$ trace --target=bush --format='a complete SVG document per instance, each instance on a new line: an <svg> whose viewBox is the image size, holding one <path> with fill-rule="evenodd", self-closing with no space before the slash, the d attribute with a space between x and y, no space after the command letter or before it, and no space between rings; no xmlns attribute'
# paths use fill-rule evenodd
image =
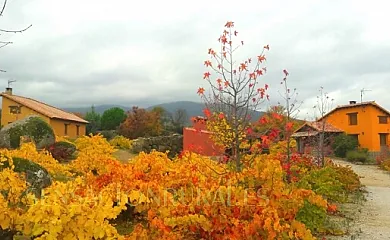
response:
<svg viewBox="0 0 390 240"><path fill-rule="evenodd" d="M61 142L57 142L49 146L46 150L47 150L51 153L52 157L59 161L60 162L67 160L74 154L76 150L76 146L73 144L69 142L63 141L59 141Z"/></svg>
<svg viewBox="0 0 390 240"><path fill-rule="evenodd" d="M299 221L305 224L307 228L311 230L313 232L318 232L322 230L327 216L326 211L325 209L321 207L311 203L305 199L303 207L298 211L296 218Z"/></svg>
<svg viewBox="0 0 390 240"><path fill-rule="evenodd" d="M301 188L312 190L317 194L319 194L332 201L336 201L341 202L346 200L346 194L345 185L337 179L337 172L331 167L326 167L316 170L311 171L298 182L298 186Z"/></svg>
<svg viewBox="0 0 390 240"><path fill-rule="evenodd" d="M332 145L332 146L335 156L344 158L346 157L346 153L349 151L357 149L358 145L358 143L357 139L351 136L345 134L341 134L334 138L334 141Z"/></svg>
<svg viewBox="0 0 390 240"><path fill-rule="evenodd" d="M379 166L380 166L381 169L388 171L390 171L390 159L386 159L386 160L381 161Z"/></svg>
<svg viewBox="0 0 390 240"><path fill-rule="evenodd" d="M366 163L368 160L369 159L368 152L364 150L354 150L352 151L348 151L346 155L347 161L354 162L359 162Z"/></svg>
<svg viewBox="0 0 390 240"><path fill-rule="evenodd" d="M131 149L132 147L132 140L129 139L123 136L119 135L110 140L110 144L115 147L117 147L123 149Z"/></svg>
<svg viewBox="0 0 390 240"><path fill-rule="evenodd" d="M118 135L117 131L113 130L101 130L103 131L98 131L97 134L101 134L106 140L107 138L107 141L109 141Z"/></svg>

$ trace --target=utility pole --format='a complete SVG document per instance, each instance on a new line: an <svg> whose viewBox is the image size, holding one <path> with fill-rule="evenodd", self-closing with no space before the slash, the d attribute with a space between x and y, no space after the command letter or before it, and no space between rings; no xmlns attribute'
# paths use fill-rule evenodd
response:
<svg viewBox="0 0 390 240"><path fill-rule="evenodd" d="M367 91L371 91L373 90L365 89L364 88L360 90L361 94L360 92L361 102L362 104L363 101L363 94Z"/></svg>

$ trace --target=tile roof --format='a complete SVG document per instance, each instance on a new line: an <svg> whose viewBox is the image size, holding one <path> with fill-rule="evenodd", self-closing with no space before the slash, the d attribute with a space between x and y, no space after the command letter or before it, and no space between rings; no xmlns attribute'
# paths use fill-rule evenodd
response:
<svg viewBox="0 0 390 240"><path fill-rule="evenodd" d="M377 108L385 113L390 116L390 112L388 111L384 108L379 105L374 101L366 101L368 102L364 102L351 104L340 105L335 108L329 112L321 118L318 120L320 120L332 113L338 110L338 109L351 108L362 106L369 106L369 105L373 106Z"/></svg>
<svg viewBox="0 0 390 240"><path fill-rule="evenodd" d="M339 129L328 123L326 121L324 126L322 121L316 121L314 122L306 122L300 127L292 134L292 137L302 137L306 136L306 137L310 136L314 136L318 134L320 132L322 132L322 128L324 127L324 132L333 133L340 133L345 131ZM311 132L311 130L307 131L300 131L306 126L307 126L313 129Z"/></svg>
<svg viewBox="0 0 390 240"><path fill-rule="evenodd" d="M324 126L322 121L316 121L314 122L306 122L306 126L307 125L318 131L322 131L323 127L325 132L342 132L344 131L340 129L335 127L327 122L325 122Z"/></svg>
<svg viewBox="0 0 390 240"><path fill-rule="evenodd" d="M79 117L72 113L70 113L55 107L33 99L15 95L11 95L6 93L1 93L0 95L18 103L35 111L50 118L53 118L66 120L78 122L83 123L87 123L89 122Z"/></svg>
<svg viewBox="0 0 390 240"><path fill-rule="evenodd" d="M311 132L306 131L304 132L296 132L291 135L291 137L305 137L314 136L318 134L320 132L315 131Z"/></svg>

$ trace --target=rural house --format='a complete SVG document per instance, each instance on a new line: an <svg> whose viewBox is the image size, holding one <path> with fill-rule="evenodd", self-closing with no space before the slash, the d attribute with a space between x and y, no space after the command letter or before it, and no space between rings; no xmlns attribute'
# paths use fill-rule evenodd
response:
<svg viewBox="0 0 390 240"><path fill-rule="evenodd" d="M324 150L327 156L331 151L330 144L333 138L338 134L344 131L338 128L337 128L330 124L326 122L318 121L313 122L306 122L293 133L291 136L297 140L297 147L299 153L305 153L314 151L318 149L318 145L320 138L320 133L324 132Z"/></svg>
<svg viewBox="0 0 390 240"><path fill-rule="evenodd" d="M38 115L53 127L54 133L58 136L66 136L71 138L75 138L81 135L86 135L86 127L87 121L75 115L33 99L15 95L12 94L12 88L6 88L6 91L0 94L2 97L2 102L1 125L4 126L13 122L19 119L22 119L30 115Z"/></svg>
<svg viewBox="0 0 390 240"><path fill-rule="evenodd" d="M327 129L329 128L334 130L339 129L347 134L356 138L361 148L367 148L372 153L377 153L388 150L389 142L390 124L389 120L390 112L389 112L374 101L358 103L355 101L350 101L349 104L338 106L325 115L316 121L318 122L325 121L327 125ZM298 141L302 140L305 134L299 132L302 132L305 125L295 131L294 136Z"/></svg>

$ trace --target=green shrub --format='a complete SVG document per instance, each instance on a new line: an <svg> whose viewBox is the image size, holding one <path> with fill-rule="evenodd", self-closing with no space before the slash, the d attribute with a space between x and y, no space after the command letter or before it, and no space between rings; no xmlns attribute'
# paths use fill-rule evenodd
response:
<svg viewBox="0 0 390 240"><path fill-rule="evenodd" d="M313 204L306 200L305 199L303 207L301 207L297 214L296 219L301 222L305 224L307 228L308 228L313 232L317 232L321 231L324 227L324 224L327 216L326 211L327 210L323 208Z"/></svg>
<svg viewBox="0 0 390 240"><path fill-rule="evenodd" d="M339 181L337 175L337 171L331 167L328 166L323 168L310 171L307 175L304 176L298 183L298 187L306 189L313 190L317 194L321 195L325 198L332 201L342 202L346 200L347 196L346 195L345 185Z"/></svg>
<svg viewBox="0 0 390 240"><path fill-rule="evenodd" d="M335 156L344 158L346 157L346 153L349 151L357 149L358 145L358 143L357 139L353 137L343 133L335 137L332 146Z"/></svg>
<svg viewBox="0 0 390 240"><path fill-rule="evenodd" d="M107 141L109 141L118 135L117 131L113 130L101 130L103 131L98 131L98 133L99 133L105 138L106 138Z"/></svg>
<svg viewBox="0 0 390 240"><path fill-rule="evenodd" d="M366 163L368 160L369 159L368 152L367 152L364 150L351 150L353 151L348 151L346 155L347 161L354 162L359 162Z"/></svg>

